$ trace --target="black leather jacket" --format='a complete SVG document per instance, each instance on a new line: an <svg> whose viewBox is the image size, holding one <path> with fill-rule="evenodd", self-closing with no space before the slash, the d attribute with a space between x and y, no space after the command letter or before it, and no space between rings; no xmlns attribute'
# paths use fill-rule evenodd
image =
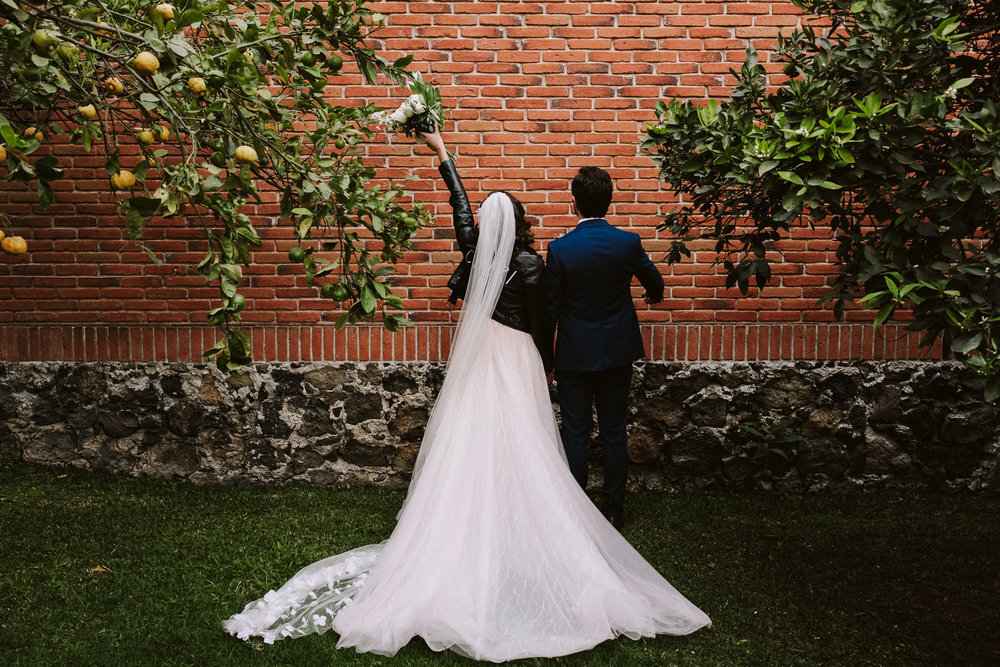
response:
<svg viewBox="0 0 1000 667"><path fill-rule="evenodd" d="M541 356L545 370L550 371L554 368L553 338L554 334L549 314L544 275L544 260L533 250L521 250L512 258L508 270L508 276L491 319L502 324L530 334ZM478 240L478 229L474 224L470 202L453 162L449 160L440 164L439 170L450 192L449 202L453 211L453 222L459 247L465 260L471 260ZM449 283L453 298L463 298L468 274L459 266Z"/></svg>

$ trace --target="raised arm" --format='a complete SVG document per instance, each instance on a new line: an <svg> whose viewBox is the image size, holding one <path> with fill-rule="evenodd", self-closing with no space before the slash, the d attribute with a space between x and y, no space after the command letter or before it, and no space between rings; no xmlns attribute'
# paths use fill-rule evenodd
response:
<svg viewBox="0 0 1000 667"><path fill-rule="evenodd" d="M465 256L476 247L477 233L474 223L470 202L453 161L448 157L445 145L438 132L426 134L420 133L417 137L436 153L439 160L439 171L450 192L449 203L453 212L453 222L460 250Z"/></svg>

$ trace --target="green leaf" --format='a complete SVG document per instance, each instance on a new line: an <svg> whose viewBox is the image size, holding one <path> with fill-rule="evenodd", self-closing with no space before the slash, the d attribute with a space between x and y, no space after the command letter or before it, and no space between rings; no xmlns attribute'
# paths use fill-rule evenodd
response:
<svg viewBox="0 0 1000 667"><path fill-rule="evenodd" d="M189 26L202 22L204 16L202 11L198 9L188 9L183 11L177 19L176 17L176 24L178 28L181 28Z"/></svg>
<svg viewBox="0 0 1000 667"><path fill-rule="evenodd" d="M865 295L861 298L857 299L858 303L865 304L869 301L877 300L885 297L889 292L882 290L881 291L873 292Z"/></svg>
<svg viewBox="0 0 1000 667"><path fill-rule="evenodd" d="M687 159L683 164L680 169L683 172L692 172L696 171L704 165L709 157L705 154L697 153Z"/></svg>
<svg viewBox="0 0 1000 667"><path fill-rule="evenodd" d="M215 356L222 352L226 347L228 342L226 338L223 338L214 345L203 352L203 358L207 359Z"/></svg>
<svg viewBox="0 0 1000 667"><path fill-rule="evenodd" d="M375 310L376 304L376 299L369 285L365 284L361 291L359 299L364 312L371 313Z"/></svg>
<svg viewBox="0 0 1000 667"><path fill-rule="evenodd" d="M894 302L886 303L878 312L872 324L876 327L882 324L891 316L895 309L896 305Z"/></svg>
<svg viewBox="0 0 1000 667"><path fill-rule="evenodd" d="M778 161L769 160L761 163L758 168L758 175L762 175L772 170L779 165Z"/></svg>
<svg viewBox="0 0 1000 667"><path fill-rule="evenodd" d="M1000 375L995 375L987 383L984 392L984 400L988 402L995 402L1000 396Z"/></svg>
<svg viewBox="0 0 1000 667"><path fill-rule="evenodd" d="M869 263L876 266L882 266L883 262L883 258L877 249L873 246L869 245L865 245L863 251L864 258Z"/></svg>
<svg viewBox="0 0 1000 667"><path fill-rule="evenodd" d="M978 348L982 340L982 333L977 332L960 336L952 340L950 348L952 352L959 354L965 355Z"/></svg>
<svg viewBox="0 0 1000 667"><path fill-rule="evenodd" d="M141 245L141 247L145 252L149 258L156 266L160 266L164 263L162 259L151 250L151 249L144 245Z"/></svg>
<svg viewBox="0 0 1000 667"><path fill-rule="evenodd" d="M40 207L44 210L49 208L54 202L54 194L50 185L46 182L39 179L37 182L37 188Z"/></svg>
<svg viewBox="0 0 1000 667"><path fill-rule="evenodd" d="M778 174L781 178L787 181L797 185L804 185L804 181L796 174L794 172L786 171L779 171Z"/></svg>
<svg viewBox="0 0 1000 667"><path fill-rule="evenodd" d="M313 219L310 215L310 217L305 217L301 220L297 229L297 234L298 238L303 239L309 238L308 237L313 224Z"/></svg>
<svg viewBox="0 0 1000 667"><path fill-rule="evenodd" d="M160 200L143 196L134 196L128 199L131 206L143 215L151 215L159 209L160 205Z"/></svg>

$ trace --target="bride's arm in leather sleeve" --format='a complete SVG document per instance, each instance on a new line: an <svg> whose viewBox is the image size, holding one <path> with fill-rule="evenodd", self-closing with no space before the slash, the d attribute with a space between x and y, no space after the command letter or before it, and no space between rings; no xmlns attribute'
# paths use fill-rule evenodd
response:
<svg viewBox="0 0 1000 667"><path fill-rule="evenodd" d="M531 334L535 345L539 352L543 362L544 369L547 373L554 369L554 330L550 316L546 286L545 266L543 261L538 255L531 255L529 261L522 266L524 277L526 309L530 324Z"/></svg>
<svg viewBox="0 0 1000 667"><path fill-rule="evenodd" d="M436 132L428 134L420 134L419 138L436 152L440 161L439 171L447 186L450 193L449 203L453 211L453 222L459 247L464 256L475 247L478 236L475 226L470 203L462 182L453 161L448 157L444 143L439 134Z"/></svg>

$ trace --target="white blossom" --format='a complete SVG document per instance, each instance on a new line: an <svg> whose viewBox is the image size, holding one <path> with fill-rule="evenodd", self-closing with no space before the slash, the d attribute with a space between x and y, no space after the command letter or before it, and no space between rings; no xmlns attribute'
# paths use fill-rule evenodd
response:
<svg viewBox="0 0 1000 667"><path fill-rule="evenodd" d="M418 114L425 112L427 108L425 101L422 95L416 93L407 98L407 104Z"/></svg>

